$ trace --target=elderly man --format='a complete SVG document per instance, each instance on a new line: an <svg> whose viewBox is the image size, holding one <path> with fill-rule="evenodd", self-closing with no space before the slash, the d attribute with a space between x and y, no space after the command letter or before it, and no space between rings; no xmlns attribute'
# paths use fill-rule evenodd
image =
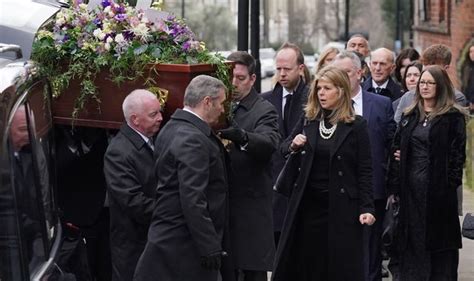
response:
<svg viewBox="0 0 474 281"><path fill-rule="evenodd" d="M252 281L267 281L267 272L272 270L275 247L273 240L272 215L272 167L271 158L279 143L278 120L278 115L274 106L259 96L253 86L256 78L255 73L255 59L247 53L242 51L232 52L228 59L235 62L232 81L234 88L232 100L234 110L230 127L219 132L221 137L233 141L229 148L232 170L232 181L230 185L230 228L233 258L237 272L237 276L244 276L239 280Z"/></svg>
<svg viewBox="0 0 474 281"><path fill-rule="evenodd" d="M262 97L270 102L277 109L279 129L282 139L286 139L303 113L303 106L306 102L309 89L303 78L304 72L304 57L302 52L298 46L287 42L282 45L277 53L275 60L277 73L278 81L273 90L262 94ZM274 192L273 203L273 225L276 245L280 236L287 207L287 198L279 193ZM275 153L272 160L273 181L275 181L286 160L279 153Z"/></svg>
<svg viewBox="0 0 474 281"><path fill-rule="evenodd" d="M359 57L352 52L344 51L337 55L333 63L337 67L343 70L348 74L351 84L351 93L353 106L357 115L360 115L367 120L370 141L373 175L373 190L376 221L374 225L370 227L366 227L364 231L364 245L367 252L365 262L367 280L374 281L382 279L381 272L382 271L381 242L383 227L383 221L387 196L385 183L386 165L388 158L388 154L393 136L397 125L393 119L393 114L392 104L389 98L378 95L362 90L359 82L361 78L362 71Z"/></svg>
<svg viewBox="0 0 474 281"><path fill-rule="evenodd" d="M154 205L155 197L156 180L153 169L153 150L152 139L158 131L162 120L160 104L156 96L147 90L135 90L126 97L122 106L126 124L123 124L120 130L110 143L104 157L104 170L109 198L111 251L112 261L112 280L132 281L136 264L145 246L148 229Z"/></svg>
<svg viewBox="0 0 474 281"><path fill-rule="evenodd" d="M401 95L401 89L399 85L392 79L390 75L395 68L395 54L391 50L384 48L379 48L372 52L371 55L370 67L371 71L371 77L365 81L362 85L363 90L371 92L385 96L390 98L392 102L398 99Z"/></svg>
<svg viewBox="0 0 474 281"><path fill-rule="evenodd" d="M228 190L224 149L221 142L211 129L211 125L217 124L220 115L224 112L225 86L220 80L206 75L199 75L192 80L185 91L184 108L176 110L155 141L155 169L158 179L156 202L148 235L148 241L136 268L134 281L150 280L171 281L177 280L214 281L220 280L221 259L225 254L222 243L226 224L227 196Z"/></svg>

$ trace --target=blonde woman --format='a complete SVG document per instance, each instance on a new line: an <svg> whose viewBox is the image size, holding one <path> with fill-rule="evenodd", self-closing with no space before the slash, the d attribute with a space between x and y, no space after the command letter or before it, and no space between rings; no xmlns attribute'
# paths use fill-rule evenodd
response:
<svg viewBox="0 0 474 281"><path fill-rule="evenodd" d="M300 170L293 184L288 209L281 236L272 278L274 280L343 280L364 281L362 225L371 225L375 222L372 192L372 176L369 140L366 121L355 114L351 104L350 80L345 72L333 66L327 66L319 71L312 85L304 116L289 137L282 145L283 153L294 153L293 157L297 157L290 169Z"/></svg>
<svg viewBox="0 0 474 281"><path fill-rule="evenodd" d="M316 70L315 74L325 66L326 66L332 62L336 56L340 52L338 48L334 47L329 47L323 51L319 57L317 64Z"/></svg>

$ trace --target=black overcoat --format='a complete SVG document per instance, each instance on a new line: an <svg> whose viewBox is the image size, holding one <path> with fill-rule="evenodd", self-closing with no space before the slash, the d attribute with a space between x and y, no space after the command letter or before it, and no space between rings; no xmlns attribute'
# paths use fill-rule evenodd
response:
<svg viewBox="0 0 474 281"><path fill-rule="evenodd" d="M355 122L349 123L339 122L334 136L335 140L330 149L329 178L328 242L329 256L329 277L331 281L363 280L363 250L362 227L359 221L359 215L363 213L374 213L372 189L372 175L370 147L366 121L357 115ZM307 143L300 153L300 161L293 161L300 171L293 188L276 257L272 280L284 281L292 279L291 273L296 266L292 253L295 242L295 230L299 215L298 210L302 200L313 162L315 145L320 121L312 121L304 125L303 118L288 139L282 144L281 148L287 151L293 138L304 130L307 137Z"/></svg>
<svg viewBox="0 0 474 281"><path fill-rule="evenodd" d="M125 123L118 133L111 141L104 156L104 172L106 180L108 193L110 217L110 239L112 263L112 280L122 280L127 281L132 280L135 267L146 243L147 235L155 200L156 179L153 167L153 152L140 135Z"/></svg>
<svg viewBox="0 0 474 281"><path fill-rule="evenodd" d="M206 270L201 265L201 257L223 251L222 243L226 221L226 214L228 190L226 167L222 144L212 132L208 124L192 113L178 109L160 132L155 143L155 168L158 180L157 191L157 198L148 235L148 241L138 263L135 273L134 280L187 281L215 281L218 277L218 270Z"/></svg>
<svg viewBox="0 0 474 281"><path fill-rule="evenodd" d="M276 108L278 115L278 121L280 134L282 140L285 140L298 122L303 113L303 108L306 103L309 90L308 85L300 78L299 83L293 94L290 107L288 119L289 131L285 130L283 115L282 101L283 99L283 88L278 82L272 91L260 94L262 97L270 102ZM281 231L288 204L287 200L288 198L277 192L273 192L273 213L274 231L278 232ZM272 170L273 182L275 182L286 160L277 150L273 155L272 160Z"/></svg>
<svg viewBox="0 0 474 281"><path fill-rule="evenodd" d="M429 154L428 183L426 207L426 246L428 251L433 251L462 248L461 237L457 206L458 202L456 188L462 184L463 166L466 156L465 152L466 140L466 123L464 115L455 109L453 109L447 113L433 119L429 133ZM407 218L410 214L406 212L407 190L408 186L409 152L410 139L414 129L418 123L420 113L416 109L413 113L403 116L394 139L393 150L400 150L400 161L391 160L388 181L389 192L400 196L399 246L402 251L407 245Z"/></svg>
<svg viewBox="0 0 474 281"><path fill-rule="evenodd" d="M238 126L247 132L248 142L245 148L232 144L230 148L230 153L232 172L232 179L230 187L230 231L234 261L237 268L248 270L268 271L272 269L275 247L273 239L272 214L272 164L271 159L273 152L277 150L279 144L278 115L273 105L259 96L253 89L239 104L235 112L234 119Z"/></svg>

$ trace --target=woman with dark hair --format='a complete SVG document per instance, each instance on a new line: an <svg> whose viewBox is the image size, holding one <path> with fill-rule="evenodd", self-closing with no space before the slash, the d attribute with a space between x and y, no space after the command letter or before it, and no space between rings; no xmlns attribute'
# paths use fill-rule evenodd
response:
<svg viewBox="0 0 474 281"><path fill-rule="evenodd" d="M396 79L398 83L402 84L403 79L403 75L405 72L406 66L412 62L416 60L419 60L420 56L420 55L416 49L412 48L406 48L401 51L397 57L395 63L396 67L394 73Z"/></svg>
<svg viewBox="0 0 474 281"><path fill-rule="evenodd" d="M458 214L456 189L462 182L463 165L465 160L466 128L465 110L455 103L454 88L447 73L442 67L435 65L424 70L417 85L414 103L405 110L394 139L393 148L397 157L392 159L389 167L388 186L391 199L399 197L400 207L398 241L400 256L400 281L439 280L457 280L457 271L461 238Z"/></svg>
<svg viewBox="0 0 474 281"><path fill-rule="evenodd" d="M404 93L408 91L415 91L420 77L423 69L423 65L418 61L412 61L405 69L405 71L402 76L402 89Z"/></svg>
<svg viewBox="0 0 474 281"><path fill-rule="evenodd" d="M372 192L372 176L370 147L366 121L360 116L355 115L351 102L350 81L345 71L330 65L319 71L312 86L305 109L305 114L295 128L293 132L281 146L283 154L293 153L291 165L288 169L299 172L292 183L288 209L277 251L272 280L296 280L300 281L325 280L343 280L364 281L362 224L371 225L375 222Z"/></svg>
<svg viewBox="0 0 474 281"><path fill-rule="evenodd" d="M474 111L474 40L472 40L467 51L465 54L465 59L462 68L462 80L461 78L462 84L462 91L465 95L467 99L470 104L470 110L472 114Z"/></svg>

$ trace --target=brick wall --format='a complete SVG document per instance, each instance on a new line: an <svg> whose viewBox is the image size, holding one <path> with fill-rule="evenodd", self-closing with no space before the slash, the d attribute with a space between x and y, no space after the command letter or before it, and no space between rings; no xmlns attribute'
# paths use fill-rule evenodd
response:
<svg viewBox="0 0 474 281"><path fill-rule="evenodd" d="M453 56L449 72L451 78L458 89L460 86L456 69L462 50L469 41L474 35L474 0L431 0L429 10L430 18L429 22L424 22L417 18L413 21L416 23L414 27L414 47L420 51L433 44L444 44L450 47L452 52ZM446 20L441 22L439 15L444 6ZM415 18L418 15L417 11L418 3L415 3ZM417 2L420 0L412 0Z"/></svg>

